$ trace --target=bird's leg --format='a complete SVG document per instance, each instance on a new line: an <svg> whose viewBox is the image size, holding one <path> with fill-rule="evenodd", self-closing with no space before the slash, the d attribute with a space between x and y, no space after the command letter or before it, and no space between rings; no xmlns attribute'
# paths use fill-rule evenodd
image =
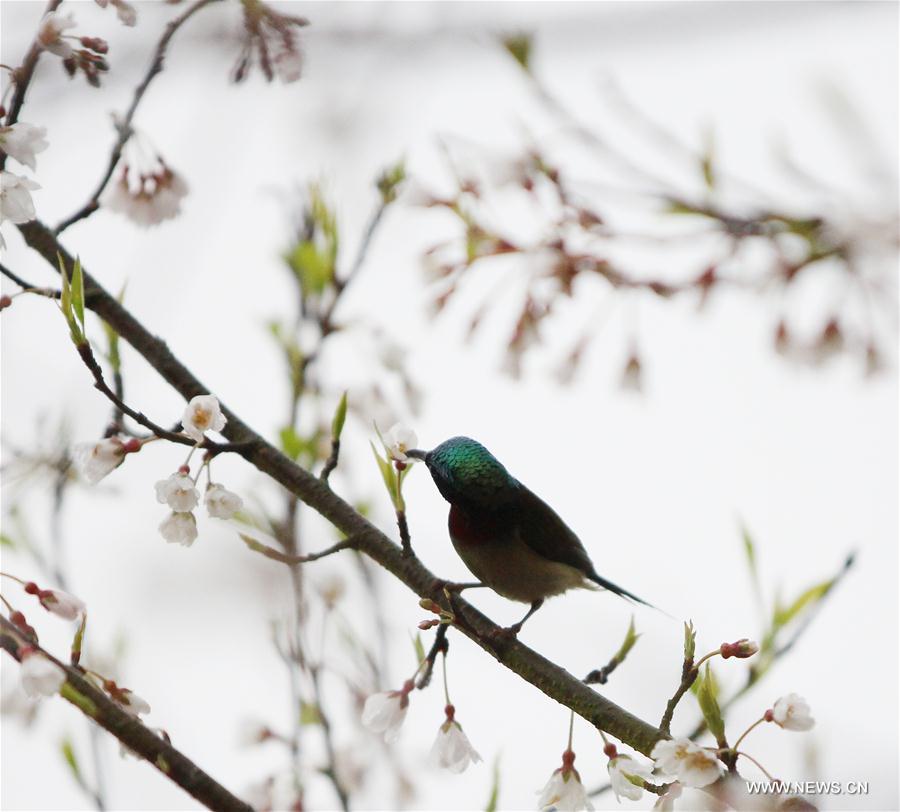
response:
<svg viewBox="0 0 900 812"><path fill-rule="evenodd" d="M478 582L468 582L462 583L441 581L439 586L448 600L451 612L454 616L458 615L458 607L456 603L456 596L461 592L466 589L484 587L488 585Z"/></svg>
<svg viewBox="0 0 900 812"><path fill-rule="evenodd" d="M442 589L447 592L458 593L466 589L485 587L488 585L481 582L443 582Z"/></svg>
<svg viewBox="0 0 900 812"><path fill-rule="evenodd" d="M540 599L533 601L530 608L523 618L518 622L507 628L501 630L501 633L510 637L515 637L521 629L526 621L543 605L545 599L541 598Z"/></svg>

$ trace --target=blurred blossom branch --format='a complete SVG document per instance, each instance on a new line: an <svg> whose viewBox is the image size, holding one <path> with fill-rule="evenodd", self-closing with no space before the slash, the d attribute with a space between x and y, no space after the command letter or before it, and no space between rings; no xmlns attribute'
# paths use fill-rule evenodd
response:
<svg viewBox="0 0 900 812"><path fill-rule="evenodd" d="M89 216L99 208L101 198L121 158L126 144L133 135L132 122L139 106L153 79L163 70L165 58L170 41L183 24L204 7L220 0L196 0L179 15L168 23L163 34L156 47L147 73L135 89L130 106L122 118L116 120L117 137L115 141L103 176L87 202L79 209L57 225L55 230L58 235L73 224Z"/></svg>
<svg viewBox="0 0 900 812"><path fill-rule="evenodd" d="M536 144L515 159L495 160L488 171L454 165L455 187L450 194L427 194L421 202L453 216L459 236L431 247L425 258L434 275L435 307L440 312L475 274L510 272L500 295L488 295L472 316L468 335L474 335L487 315L514 301L518 314L507 343L505 370L518 376L524 356L544 341L543 328L558 323L565 300L605 297L604 290L635 303L641 295L663 301L686 297L702 306L720 289L740 290L774 304L766 314L776 352L795 362L818 364L841 354L861 359L867 373L879 371L894 342L897 325L893 274L900 244L895 200L876 197L877 189L864 186L871 205L854 207L820 199L804 207L785 201L770 201L765 193L723 172L710 142L696 153L636 113L607 119L626 122L635 141L647 141L655 150L667 143L676 160L675 170L688 180L678 183L657 177L602 134L581 123L545 85L531 66L531 38L518 36L503 41L562 134L574 133L602 169L610 168L633 184L624 191L640 205L624 204L620 189L613 204L606 201L609 188L592 189L577 181L584 169L570 169L554 158L552 148ZM656 240L668 243L691 240L695 267L648 269L635 259L622 260L621 248ZM825 291L834 287L832 308L821 315L818 333L796 327L796 301L809 296L810 281ZM558 367L560 380L570 380L595 332L594 318L589 320ZM530 208L539 224L516 236L514 221L503 216L513 198ZM639 388L640 354L634 349L626 360L622 383ZM618 221L626 210L639 217L643 226L623 228ZM604 285L588 287L588 280L600 280ZM616 110L628 105L618 97Z"/></svg>
<svg viewBox="0 0 900 812"><path fill-rule="evenodd" d="M20 651L24 645L35 650L65 673L65 682L60 691L64 698L121 742L127 748L145 759L165 776L178 785L198 801L209 808L226 812L252 812L252 807L242 801L217 782L162 737L149 729L134 715L130 714L87 679L81 669L67 665L39 646L5 617L0 616L0 645L15 659L21 659Z"/></svg>

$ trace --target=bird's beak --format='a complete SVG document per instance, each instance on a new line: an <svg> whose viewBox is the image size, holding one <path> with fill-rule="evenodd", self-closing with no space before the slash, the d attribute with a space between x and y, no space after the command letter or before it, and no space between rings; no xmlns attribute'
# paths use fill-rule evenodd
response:
<svg viewBox="0 0 900 812"><path fill-rule="evenodd" d="M426 457L427 452L419 449L410 449L405 452L407 457L424 461Z"/></svg>

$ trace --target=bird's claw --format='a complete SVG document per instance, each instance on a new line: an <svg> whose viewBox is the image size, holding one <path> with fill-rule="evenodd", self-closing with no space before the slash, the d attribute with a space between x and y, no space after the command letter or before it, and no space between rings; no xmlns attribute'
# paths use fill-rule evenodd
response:
<svg viewBox="0 0 900 812"><path fill-rule="evenodd" d="M518 634L521 629L522 624L518 623L508 627L497 628L491 632L491 637L498 640L510 642L516 639Z"/></svg>

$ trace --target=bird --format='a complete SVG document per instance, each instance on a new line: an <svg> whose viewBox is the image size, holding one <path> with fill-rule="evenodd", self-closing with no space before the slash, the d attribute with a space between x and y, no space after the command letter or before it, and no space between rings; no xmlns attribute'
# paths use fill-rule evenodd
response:
<svg viewBox="0 0 900 812"><path fill-rule="evenodd" d="M457 589L485 586L507 599L530 604L529 610L521 620L504 631L515 636L525 623L543 604L546 599L574 588L605 589L626 599L653 607L649 603L598 574L582 542L551 507L509 473L505 466L478 441L459 435L447 440L431 450L408 449L406 457L423 461L443 498L450 504L448 524L450 538L456 552L479 582L453 585Z"/></svg>

